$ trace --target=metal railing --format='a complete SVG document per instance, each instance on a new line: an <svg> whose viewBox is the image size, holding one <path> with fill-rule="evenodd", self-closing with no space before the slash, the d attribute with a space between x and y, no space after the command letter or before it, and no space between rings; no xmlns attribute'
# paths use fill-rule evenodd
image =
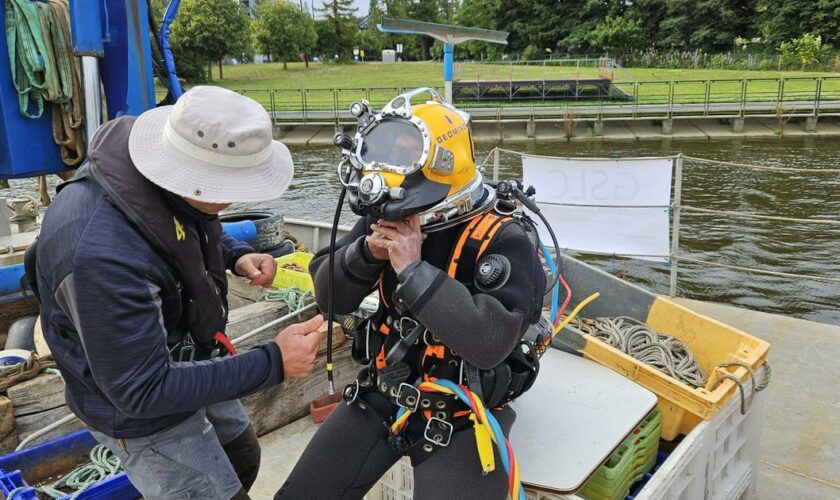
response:
<svg viewBox="0 0 840 500"><path fill-rule="evenodd" d="M780 173L816 173L828 175L840 175L840 169L819 168L815 169L765 166L736 163L687 156L681 154L674 156L658 157L654 159L670 159L674 161L672 201L669 206L671 213L671 224L670 253L666 255L649 255L608 253L582 250L574 250L582 254L635 258L646 257L667 258L670 269L669 296L677 297L680 262L710 266L742 272L753 273L799 280L810 280L835 283L840 284L840 277L822 276L777 271L693 257L680 251L680 237L683 213L710 214L753 220L781 221L814 226L840 226L840 220L821 218L795 218L776 215L757 214L749 212L712 209L685 205L682 199L683 167L686 160L705 165ZM485 169L492 168L492 179L499 180L502 153L523 157L529 154L497 147L488 153L480 164ZM586 205L596 207L621 208L639 208L633 205ZM615 161L617 158L594 158L586 157L579 160L604 160ZM565 204L553 202L556 206ZM492 158L492 163L487 163Z"/></svg>
<svg viewBox="0 0 840 500"><path fill-rule="evenodd" d="M644 81L613 81L612 96L573 95L561 101L548 96L536 97L527 94L520 98L513 95L508 99L456 97L456 105L471 112L474 121L498 121L515 120L544 121L571 120L606 121L615 120L713 118L726 119L752 117L776 118L840 116L840 76L812 77ZM404 91L405 87L367 87L363 88L259 89L236 90L262 103L277 125L286 124L351 124L356 121L349 112L349 105L360 99L367 99L375 107L381 107L396 95ZM620 95L627 100L613 100Z"/></svg>

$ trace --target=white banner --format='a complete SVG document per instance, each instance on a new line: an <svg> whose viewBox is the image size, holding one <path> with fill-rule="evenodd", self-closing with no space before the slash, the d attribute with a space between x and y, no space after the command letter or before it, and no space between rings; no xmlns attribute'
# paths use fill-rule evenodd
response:
<svg viewBox="0 0 840 500"><path fill-rule="evenodd" d="M523 180L526 186L532 185L537 189L536 200L557 235L561 249L631 256L648 260L666 261L670 251L669 211L673 160L668 158L656 159L579 160L523 156ZM551 244L550 236L544 227L540 227L540 236L546 244Z"/></svg>
<svg viewBox="0 0 840 500"><path fill-rule="evenodd" d="M669 206L670 200L673 160L669 158L657 159L578 160L570 159L523 156L523 181L526 185L533 185L537 190L537 201L558 204L627 206Z"/></svg>

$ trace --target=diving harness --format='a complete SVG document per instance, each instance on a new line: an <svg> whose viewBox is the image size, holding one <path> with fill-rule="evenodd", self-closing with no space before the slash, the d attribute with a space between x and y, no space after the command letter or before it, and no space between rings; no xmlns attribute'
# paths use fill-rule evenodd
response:
<svg viewBox="0 0 840 500"><path fill-rule="evenodd" d="M492 443L496 444L502 463L510 479L511 498L524 498L513 452L489 408L499 408L531 388L539 371L538 355L533 343L522 339L508 357L493 370L479 370L457 355L398 305L388 306L380 278L380 308L354 331L353 357L366 366L343 392L345 403L357 405L390 430L390 443L402 454L410 454L416 464L450 443L453 433L472 423L484 474L496 469ZM497 254L481 258L497 233L508 224L519 224L537 248L537 229L523 207L538 215L550 232L555 248L560 248L550 226L532 199L534 188L525 189L517 180L485 183L479 169L457 193L447 192L420 175L425 163L429 171L452 172L455 160L446 148L432 146L431 132L411 115L411 98L422 92L430 93L434 103L457 111L428 88L395 97L380 113L373 112L365 100L351 106L351 113L358 118L356 138L339 132L333 141L343 152L337 169L342 186L331 231L328 263L328 331L332 331L336 231L345 197L356 215L370 215L396 221L415 213L420 214L422 231L427 234L465 223L445 272L460 282L497 279L499 274L511 271ZM403 360L413 346L422 344L421 379L410 381L411 369ZM397 140L403 147L399 161L388 161L385 140L394 140L396 134L386 133L389 127L402 128L404 133ZM377 391L398 409L395 416L371 406L362 395ZM327 339L327 370L330 394L334 394L331 335ZM408 420L415 413L422 414L426 423L418 428L419 419ZM557 285L557 272L546 294ZM406 122L415 126L420 134L409 131ZM401 185L393 186L394 175L400 176Z"/></svg>

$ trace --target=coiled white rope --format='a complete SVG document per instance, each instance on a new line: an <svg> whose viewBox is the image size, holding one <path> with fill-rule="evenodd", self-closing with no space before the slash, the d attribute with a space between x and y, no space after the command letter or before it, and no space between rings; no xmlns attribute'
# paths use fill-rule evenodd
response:
<svg viewBox="0 0 840 500"><path fill-rule="evenodd" d="M657 333L645 323L630 317L622 316L620 317L602 317L592 320L586 319L578 320L578 327L583 333L594 337L673 378L694 388L704 387L708 380L687 346L677 338Z"/></svg>

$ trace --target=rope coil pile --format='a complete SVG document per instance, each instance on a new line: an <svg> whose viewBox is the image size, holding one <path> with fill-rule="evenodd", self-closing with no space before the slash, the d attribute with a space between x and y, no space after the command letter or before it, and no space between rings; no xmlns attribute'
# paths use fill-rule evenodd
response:
<svg viewBox="0 0 840 500"><path fill-rule="evenodd" d="M313 296L312 292L308 291L304 291L296 287L288 287L290 288L270 290L265 293L259 300L262 301L282 301L286 303L290 312L296 312L302 309Z"/></svg>
<svg viewBox="0 0 840 500"><path fill-rule="evenodd" d="M61 489L72 491L70 498L74 499L91 486L99 482L113 477L122 472L121 461L108 449L102 445L97 445L90 452L90 462L81 465L54 483L40 487L38 491L54 499L66 497L67 493Z"/></svg>
<svg viewBox="0 0 840 500"><path fill-rule="evenodd" d="M614 318L604 317L593 319L578 319L576 327L583 332L617 349L675 379L694 388L704 387L708 380L687 346L677 338L657 333L645 323L630 317L623 316Z"/></svg>

